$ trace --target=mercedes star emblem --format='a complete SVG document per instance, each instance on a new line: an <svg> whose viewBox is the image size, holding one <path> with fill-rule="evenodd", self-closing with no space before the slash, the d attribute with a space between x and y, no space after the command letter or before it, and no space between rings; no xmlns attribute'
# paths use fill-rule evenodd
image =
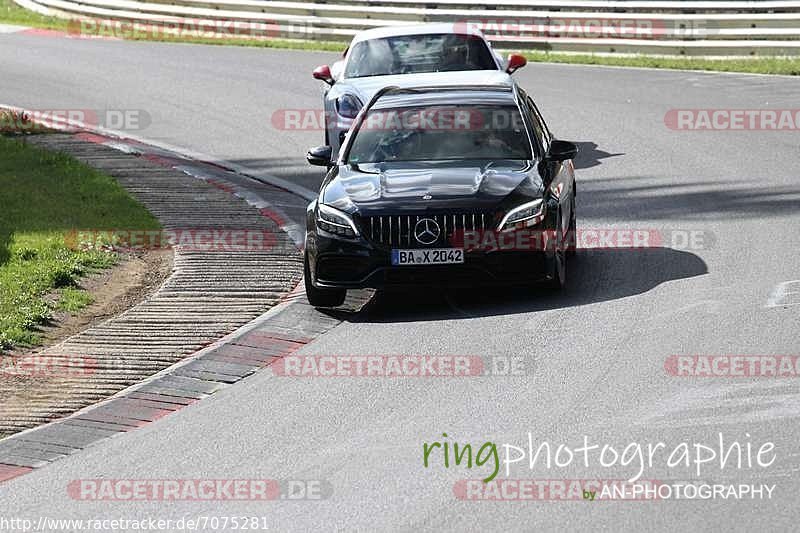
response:
<svg viewBox="0 0 800 533"><path fill-rule="evenodd" d="M420 243L426 245L432 244L438 240L441 232L439 225L435 220L428 218L423 218L417 222L414 228L414 235L416 240Z"/></svg>

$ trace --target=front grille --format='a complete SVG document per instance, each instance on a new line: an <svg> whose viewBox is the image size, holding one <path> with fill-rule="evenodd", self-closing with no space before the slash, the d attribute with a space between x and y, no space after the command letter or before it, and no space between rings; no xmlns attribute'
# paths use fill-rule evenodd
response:
<svg viewBox="0 0 800 533"><path fill-rule="evenodd" d="M422 248L426 247L445 246L450 242L454 234L466 231L481 231L494 229L494 216L489 213L455 213L451 214L388 215L359 217L360 232L373 243L390 247ZM414 238L413 230L418 221L426 218L436 220L442 233L436 242L426 245L421 244Z"/></svg>

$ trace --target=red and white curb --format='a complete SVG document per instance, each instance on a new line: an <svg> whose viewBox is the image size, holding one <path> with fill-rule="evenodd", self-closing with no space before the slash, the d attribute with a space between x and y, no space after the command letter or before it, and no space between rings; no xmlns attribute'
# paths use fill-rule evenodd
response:
<svg viewBox="0 0 800 533"><path fill-rule="evenodd" d="M228 335L140 383L122 391L102 402L85 408L65 418L15 434L0 441L0 483L9 481L104 440L138 428L184 408L246 377L303 347L312 340L340 323L339 319L320 313L306 303L301 283L279 303L261 316ZM142 141L110 136L96 131L77 133L81 140L100 144L142 157L206 181L222 190L246 200L264 215L278 221L282 229L291 235L296 244L302 244L300 228L259 194L224 178L231 170L152 146Z"/></svg>

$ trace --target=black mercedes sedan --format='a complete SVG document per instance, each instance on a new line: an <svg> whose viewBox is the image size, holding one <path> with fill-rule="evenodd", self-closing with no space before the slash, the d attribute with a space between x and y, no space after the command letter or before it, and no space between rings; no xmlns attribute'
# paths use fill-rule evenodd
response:
<svg viewBox="0 0 800 533"><path fill-rule="evenodd" d="M311 305L328 308L343 303L347 289L372 287L377 289L408 286L471 287L478 285L525 285L541 283L560 289L566 282L566 258L574 248L576 188L573 161L578 149L572 142L554 139L532 99L521 88L511 85L388 88L378 91L356 118L334 163L329 146L313 148L306 154L310 164L330 167L317 197L308 207L305 253L305 289Z"/></svg>

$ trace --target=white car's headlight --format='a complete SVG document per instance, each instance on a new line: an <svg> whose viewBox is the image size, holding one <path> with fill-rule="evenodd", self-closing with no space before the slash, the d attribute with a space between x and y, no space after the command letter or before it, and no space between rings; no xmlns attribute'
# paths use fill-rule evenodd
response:
<svg viewBox="0 0 800 533"><path fill-rule="evenodd" d="M317 226L321 229L332 234L350 238L353 238L359 235L359 233L352 218L345 213L329 206L322 204L318 204Z"/></svg>
<svg viewBox="0 0 800 533"><path fill-rule="evenodd" d="M523 204L509 211L503 218L498 226L498 230L510 229L515 226L520 227L529 226L537 223L541 221L543 212L543 199L539 199Z"/></svg>
<svg viewBox="0 0 800 533"><path fill-rule="evenodd" d="M352 119L356 117L363 106L363 105L358 99L358 98L350 94L346 94L336 99L336 108L339 115L343 117Z"/></svg>

